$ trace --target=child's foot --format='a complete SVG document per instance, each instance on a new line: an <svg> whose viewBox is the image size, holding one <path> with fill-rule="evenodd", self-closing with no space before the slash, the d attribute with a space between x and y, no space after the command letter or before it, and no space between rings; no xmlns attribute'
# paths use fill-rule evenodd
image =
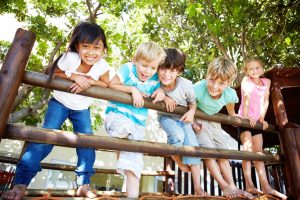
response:
<svg viewBox="0 0 300 200"><path fill-rule="evenodd" d="M284 200L288 198L287 197L286 195L279 192L271 188L262 192L267 195L273 195L271 196L277 197Z"/></svg>
<svg viewBox="0 0 300 200"><path fill-rule="evenodd" d="M261 195L264 193L255 187L253 186L249 186L247 187L246 187L245 191L251 193L249 194L257 195Z"/></svg>
<svg viewBox="0 0 300 200"><path fill-rule="evenodd" d="M252 194L246 191L244 191L240 189L236 188L236 190L235 188L236 192L238 195L246 197L248 199L253 199L254 198Z"/></svg>
<svg viewBox="0 0 300 200"><path fill-rule="evenodd" d="M227 188L223 188L222 192L223 190L223 196L227 198L235 198L241 196L237 193L236 189L234 189L230 187L225 187Z"/></svg>
<svg viewBox="0 0 300 200"><path fill-rule="evenodd" d="M27 186L22 184L18 184L14 186L13 189L9 190L8 191L3 193L1 197L4 199L9 200L21 200L25 195L27 188Z"/></svg>
<svg viewBox="0 0 300 200"><path fill-rule="evenodd" d="M180 163L182 164L178 164L178 166L181 170L181 171L186 173L191 172L190 166L186 164Z"/></svg>
<svg viewBox="0 0 300 200"><path fill-rule="evenodd" d="M76 192L77 196L92 198L96 198L98 196L92 191L91 190L91 189L89 185L90 184L83 184L85 185L80 185Z"/></svg>
<svg viewBox="0 0 300 200"><path fill-rule="evenodd" d="M208 196L208 194L201 188L196 190L195 189L194 195L203 196Z"/></svg>

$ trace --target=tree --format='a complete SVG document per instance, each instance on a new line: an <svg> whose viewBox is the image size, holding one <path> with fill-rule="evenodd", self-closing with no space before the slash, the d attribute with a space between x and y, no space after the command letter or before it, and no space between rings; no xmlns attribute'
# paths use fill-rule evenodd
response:
<svg viewBox="0 0 300 200"><path fill-rule="evenodd" d="M266 63L268 68L277 62L287 66L299 66L299 55L300 41L299 37L300 13L300 0L286 0L249 1L241 0L205 0L201 1L189 0L172 1L136 0L121 1L113 0L86 0L85 2L76 0L55 0L51 1L41 0L22 0L10 1L6 0L5 3L0 4L0 14L9 13L14 13L18 20L26 23L26 27L37 34L37 44L29 62L27 69L41 72L52 63L55 58L64 51L69 37L70 31L79 21L88 20L100 24L106 32L109 47L109 51L106 59L114 68L130 60L138 44L144 41L152 40L158 43L163 47L174 47L182 49L188 55L186 72L184 76L194 81L201 79L205 76L207 63L217 56L222 55L230 58L240 67L244 58L248 56L258 56ZM43 118L43 109L51 93L40 88L34 88L30 86L22 86L15 104L15 110L11 117L11 122L22 122L29 125L37 125ZM7 41L0 41L0 63L4 57L9 45ZM100 123L100 115L95 120ZM59 20L59 24L54 22Z"/></svg>

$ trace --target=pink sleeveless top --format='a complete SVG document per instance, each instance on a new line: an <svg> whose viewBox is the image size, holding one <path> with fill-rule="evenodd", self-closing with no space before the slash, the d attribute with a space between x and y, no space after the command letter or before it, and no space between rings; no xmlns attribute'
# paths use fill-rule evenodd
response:
<svg viewBox="0 0 300 200"><path fill-rule="evenodd" d="M248 115L250 117L256 120L259 120L262 110L264 101L264 97L267 91L267 80L269 80L265 78L261 78L261 80L263 84L263 86L259 86L254 83L248 76L244 84L242 85L243 89L244 90L241 90L242 99L241 100L241 104L239 108L238 115L241 117L243 117L243 113L244 113L243 109L244 105L244 101L243 97L244 95L244 91L245 91L249 92L250 96Z"/></svg>

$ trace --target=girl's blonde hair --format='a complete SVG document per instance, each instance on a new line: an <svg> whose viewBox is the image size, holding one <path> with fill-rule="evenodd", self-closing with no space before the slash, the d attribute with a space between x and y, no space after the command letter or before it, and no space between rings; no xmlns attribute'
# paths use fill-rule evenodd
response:
<svg viewBox="0 0 300 200"><path fill-rule="evenodd" d="M156 43L151 41L150 42L146 42L139 45L137 49L133 58L133 61L137 62L141 60L143 60L147 62L151 62L155 60L160 59L160 63L162 63L165 59L166 55L165 51Z"/></svg>
<svg viewBox="0 0 300 200"><path fill-rule="evenodd" d="M243 73L246 74L247 69L247 65L248 67L249 63L254 62L254 61L259 63L261 66L262 68L264 65L265 64L261 61L262 60L256 57L251 57L249 58L244 59L242 70Z"/></svg>
<svg viewBox="0 0 300 200"><path fill-rule="evenodd" d="M227 81L232 82L234 81L237 75L237 68L235 64L229 59L222 56L220 56L216 58L209 63L207 71L207 76L210 76L214 78L219 78L223 81Z"/></svg>

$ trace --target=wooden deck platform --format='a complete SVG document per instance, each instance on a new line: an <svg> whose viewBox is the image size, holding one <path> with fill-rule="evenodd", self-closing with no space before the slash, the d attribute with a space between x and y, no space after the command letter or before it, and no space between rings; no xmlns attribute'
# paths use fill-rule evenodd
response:
<svg viewBox="0 0 300 200"><path fill-rule="evenodd" d="M25 200L86 200L90 198L76 197L75 190L34 190L28 190L26 197L22 198ZM225 197L217 196L209 196L205 197L193 195L173 195L161 193L142 193L139 198L139 200L223 200L230 199ZM94 198L94 200L138 200L133 198L126 198L126 194L122 192L101 191L97 191L97 195L100 197ZM269 195L264 195L262 196L255 196L255 200L278 200L278 198L273 197ZM238 197L236 198L229 198L232 200L246 200L246 197Z"/></svg>

